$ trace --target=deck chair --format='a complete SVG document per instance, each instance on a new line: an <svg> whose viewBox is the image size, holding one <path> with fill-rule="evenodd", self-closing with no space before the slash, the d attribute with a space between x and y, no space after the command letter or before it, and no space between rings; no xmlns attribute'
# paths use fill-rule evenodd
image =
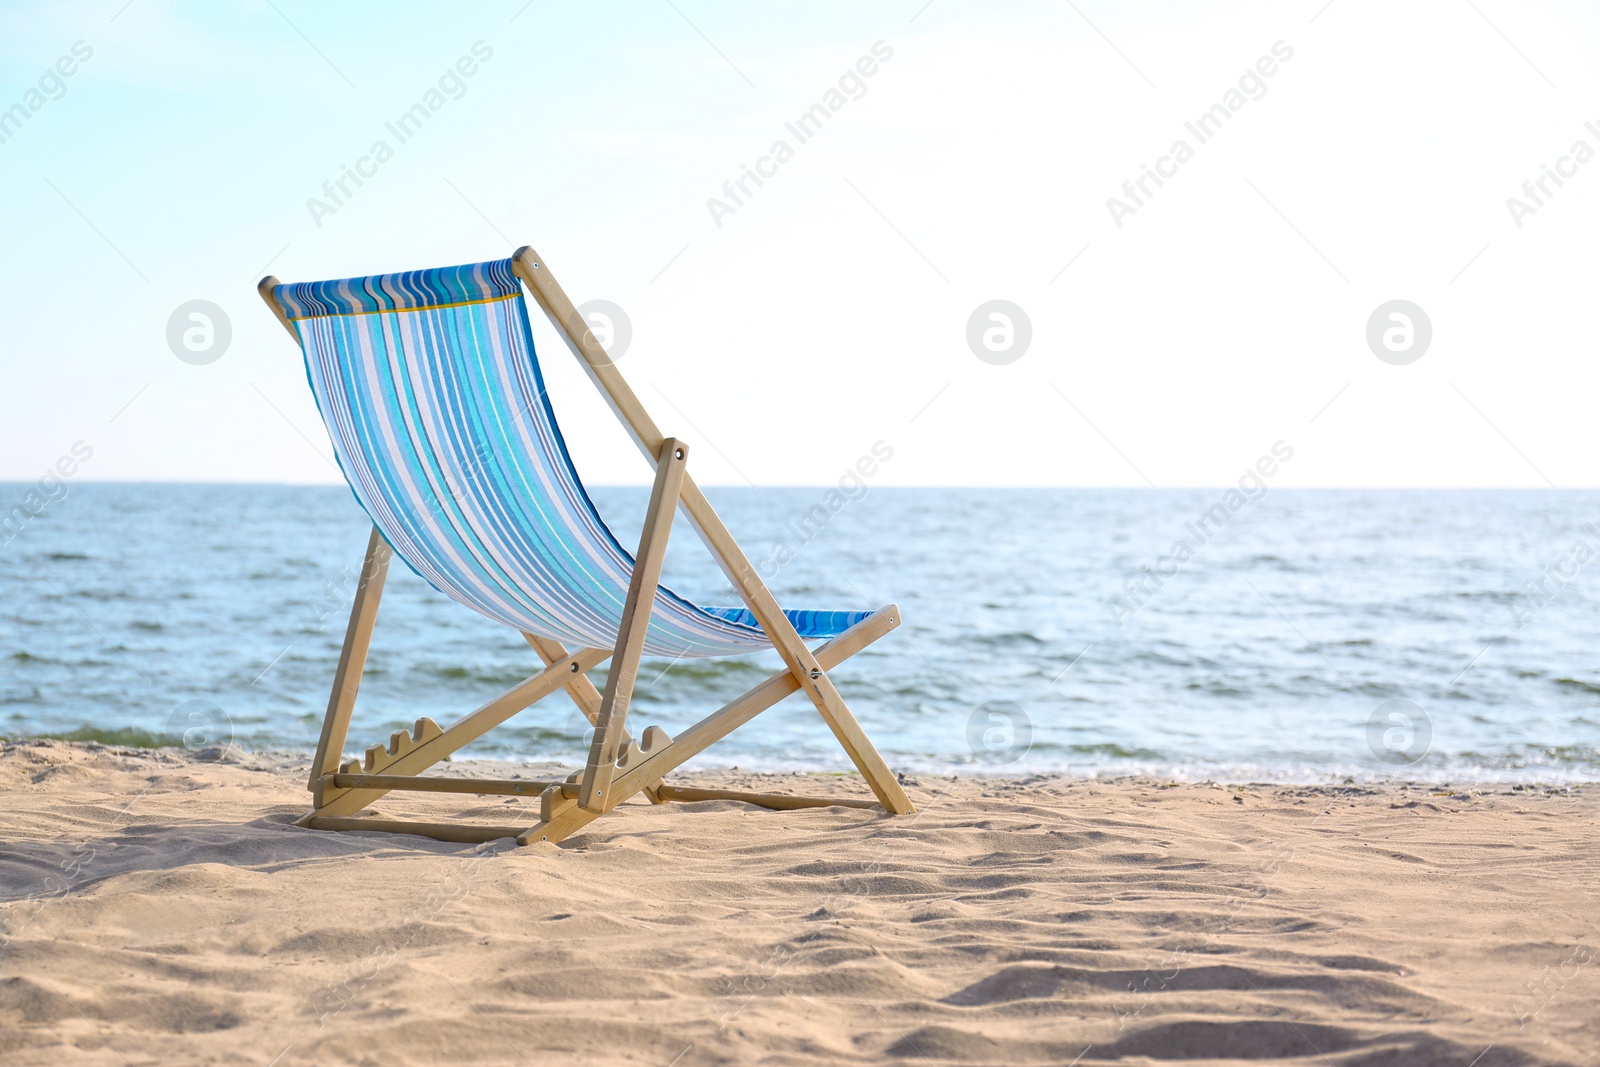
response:
<svg viewBox="0 0 1600 1067"><path fill-rule="evenodd" d="M514 836L518 843L559 842L637 793L656 803L727 798L782 809L840 804L905 814L914 808L828 676L829 670L899 625L900 611L785 611L777 602L687 471L688 444L663 436L541 258L525 246L503 261L333 281L283 284L269 275L257 290L303 350L308 378L341 469L373 524L309 780L314 809L297 824L315 829L405 832L468 843ZM340 766L391 553L450 598L520 632L547 666L445 729L428 717ZM877 802L677 787L664 781L667 774L798 689L807 696L869 785ZM638 551L630 556L599 515L575 471L545 392L523 294L524 284L656 471ZM562 781L461 779L420 773L557 690L567 693L595 728L585 767ZM682 659L745 654L775 648L785 668L675 737L652 725L634 739L625 725L642 655ZM392 790L539 797L538 823L510 827L358 817L372 802ZM681 509L743 600L743 608L702 608L659 584L664 553L675 512ZM610 660L603 694L584 674Z"/></svg>

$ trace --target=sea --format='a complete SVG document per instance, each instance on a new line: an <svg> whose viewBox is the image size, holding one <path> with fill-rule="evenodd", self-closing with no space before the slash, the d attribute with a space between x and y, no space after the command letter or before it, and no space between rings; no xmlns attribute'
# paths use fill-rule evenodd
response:
<svg viewBox="0 0 1600 1067"><path fill-rule="evenodd" d="M1253 497L1222 489L868 489L710 489L706 492L786 607L900 609L904 625L831 673L891 767L906 774L1145 775L1180 781L1319 783L1395 779L1459 788L1487 782L1576 783L1600 777L1600 528L1600 494L1583 490L1270 490ZM0 655L0 737L48 736L130 745L308 751L315 746L370 525L346 488L271 485L72 483L42 500L28 484L0 484ZM354 755L427 715L445 726L541 667L519 635L451 601L398 562L391 568L346 751ZM677 732L779 669L771 652L729 660L644 661L629 723ZM811 705L795 695L731 735L689 766L837 772L851 765ZM522 713L460 755L581 764L588 725L563 693ZM736 605L731 586L681 518L671 540L664 583L703 605ZM625 544L635 541L648 490L602 487L594 499Z"/></svg>

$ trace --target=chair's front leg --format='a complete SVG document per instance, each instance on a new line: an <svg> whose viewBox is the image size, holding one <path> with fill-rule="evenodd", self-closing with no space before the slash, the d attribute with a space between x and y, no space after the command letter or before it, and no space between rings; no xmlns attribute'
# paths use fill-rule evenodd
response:
<svg viewBox="0 0 1600 1067"><path fill-rule="evenodd" d="M614 805L608 795L623 737L624 726L663 565L666 548L684 477L687 446L675 438L666 438L658 457L656 475L610 668L588 760L581 782L579 806L597 814Z"/></svg>

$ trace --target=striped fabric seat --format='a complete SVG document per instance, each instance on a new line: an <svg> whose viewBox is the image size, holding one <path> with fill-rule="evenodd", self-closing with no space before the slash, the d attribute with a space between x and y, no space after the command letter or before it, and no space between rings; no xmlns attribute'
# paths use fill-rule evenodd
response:
<svg viewBox="0 0 1600 1067"><path fill-rule="evenodd" d="M496 621L570 646L611 649L616 643L634 560L598 514L574 469L546 395L520 285L508 260L344 280L280 285L274 292L299 333L312 389L342 469L361 505L397 555L436 589ZM741 654L771 647L746 610L701 608L664 587L657 588L644 653L675 658ZM872 613L857 611L788 611L789 617L804 638L834 637Z"/></svg>

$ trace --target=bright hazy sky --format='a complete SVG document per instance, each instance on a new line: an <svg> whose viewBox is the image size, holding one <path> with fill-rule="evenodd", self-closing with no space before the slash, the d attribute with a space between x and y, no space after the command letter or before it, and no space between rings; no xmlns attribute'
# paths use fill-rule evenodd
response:
<svg viewBox="0 0 1600 1067"><path fill-rule="evenodd" d="M253 292L262 273L301 281L484 260L532 243L576 301L611 300L629 313L634 339L619 365L664 430L695 443L699 477L708 484L828 484L881 440L894 450L879 485L1228 485L1280 440L1294 449L1274 485L1596 485L1595 233L1600 232L1600 161L1572 157L1576 141L1600 152L1596 16L1576 0L1145 2L734 3L717 0L452 5L111 1L6 4L0 15L0 110L20 104L0 146L5 218L0 479L34 479L81 440L94 449L79 479L337 481L297 351ZM649 472L541 319L536 323L558 413L583 470L594 482L643 482ZM167 345L168 318L189 300L213 301L231 320L231 345L206 366L182 362ZM1380 360L1368 346L1368 318L1393 299L1417 304L1432 323L1429 349L1403 366ZM984 362L968 347L968 318L990 299L1018 305L1031 321L1031 345L1011 363ZM492 55L447 88L423 129L402 145L387 128L477 46ZM383 139L394 151L334 212L315 219L306 202ZM733 213L714 218L706 203L783 139L794 152ZM785 126L828 95L875 45L893 54L838 96L823 128L803 144ZM1148 166L1169 172L1138 207L1122 190ZM1186 126L1218 103L1229 117L1203 144ZM1522 192L1548 165L1568 173L1538 197ZM1113 219L1110 196L1139 209ZM1513 219L1510 196L1538 208Z"/></svg>

